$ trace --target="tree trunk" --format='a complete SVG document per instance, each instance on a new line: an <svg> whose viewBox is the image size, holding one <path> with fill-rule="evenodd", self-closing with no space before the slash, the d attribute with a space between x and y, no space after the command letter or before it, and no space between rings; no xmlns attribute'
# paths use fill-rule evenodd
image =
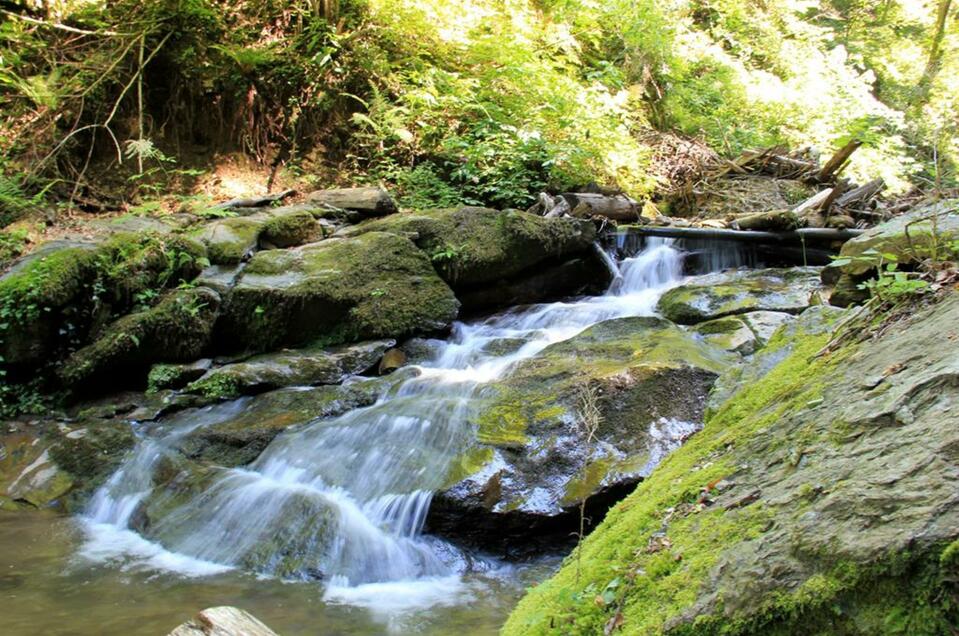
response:
<svg viewBox="0 0 959 636"><path fill-rule="evenodd" d="M940 0L938 7L936 24L933 38L925 69L917 87L914 100L914 105L921 105L926 103L934 80L940 69L943 51L941 46L945 36L945 29L952 0Z"/></svg>

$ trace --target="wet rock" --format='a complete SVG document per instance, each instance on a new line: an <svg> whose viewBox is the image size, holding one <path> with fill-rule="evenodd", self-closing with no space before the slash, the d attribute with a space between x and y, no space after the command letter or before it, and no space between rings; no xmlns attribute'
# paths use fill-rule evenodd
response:
<svg viewBox="0 0 959 636"><path fill-rule="evenodd" d="M237 283L242 272L243 264L237 264L235 265L211 265L203 270L194 282L199 286L210 288L220 294L221 298L225 298Z"/></svg>
<svg viewBox="0 0 959 636"><path fill-rule="evenodd" d="M560 261L590 251L597 236L592 222L568 218L548 219L513 210L501 211L472 207L462 207L457 209L435 210L400 214L358 225L341 232L349 237L369 232L391 232L411 236L416 244L427 254L444 280L457 290L484 285L512 278L542 263Z"/></svg>
<svg viewBox="0 0 959 636"><path fill-rule="evenodd" d="M664 317L681 324L695 324L713 319L756 311L774 311L797 314L818 301L817 293L820 287L818 268L803 268L738 271L718 273L693 278L687 283L666 292L661 299L658 308Z"/></svg>
<svg viewBox="0 0 959 636"><path fill-rule="evenodd" d="M760 311L740 315L739 317L754 334L757 342L757 349L765 346L779 328L795 320L795 316L791 314L780 312Z"/></svg>
<svg viewBox="0 0 959 636"><path fill-rule="evenodd" d="M737 317L727 317L701 323L695 327L694 331L700 335L706 342L720 349L745 355L753 353L757 346L757 337L751 328L741 319Z"/></svg>
<svg viewBox="0 0 959 636"><path fill-rule="evenodd" d="M619 610L632 633L698 633L829 634L950 633L956 617L952 599L959 562L959 499L956 495L959 387L959 339L942 338L942 326L959 324L959 294L950 293L937 304L919 309L908 321L874 339L848 345L829 355L815 356L831 337L828 331L817 336L799 335L791 354L721 407L698 433L613 511L552 580L532 588L505 625L504 634L544 634L550 632L550 617L567 615L570 589L601 589L629 568L637 582L617 591L616 604L575 607L578 630L599 634ZM682 602L676 602L676 590L685 590ZM883 377L879 384L862 379Z"/></svg>
<svg viewBox="0 0 959 636"><path fill-rule="evenodd" d="M88 420L74 424L61 424L48 428L44 438L50 441L49 456L60 470L64 471L74 482L64 503L69 511L78 511L89 495L114 473L136 441L130 424L122 420Z"/></svg>
<svg viewBox="0 0 959 636"><path fill-rule="evenodd" d="M117 378L117 374L130 373L125 379L134 381L154 363L186 361L200 357L210 342L220 303L220 296L209 288L176 290L156 306L145 311L125 316L107 328L102 336L92 344L72 354L58 371L59 377L70 387L85 386Z"/></svg>
<svg viewBox="0 0 959 636"><path fill-rule="evenodd" d="M26 508L43 508L53 505L73 488L75 481L52 460L50 453L50 443L41 436L42 428L38 425L31 425L25 422L6 423L0 438L0 510L18 510Z"/></svg>
<svg viewBox="0 0 959 636"><path fill-rule="evenodd" d="M353 409L373 404L387 385L377 380L364 380L337 386L323 386L306 389L285 389L262 394L254 398L246 398L243 411L238 415L224 408L222 419L216 420L185 436L178 444L178 449L191 459L221 466L236 466L251 463L278 434L291 427L307 423L316 419L337 416Z"/></svg>
<svg viewBox="0 0 959 636"><path fill-rule="evenodd" d="M395 203L387 191L380 187L361 187L357 188L330 189L312 192L307 197L307 201L312 204L320 204L334 208L357 212L364 218L377 217L395 213L397 208Z"/></svg>
<svg viewBox="0 0 959 636"><path fill-rule="evenodd" d="M273 631L249 613L234 607L223 606L210 608L203 610L192 619L173 630L168 636L278 636Z"/></svg>
<svg viewBox="0 0 959 636"><path fill-rule="evenodd" d="M355 238L329 240L289 250L271 250L258 253L247 265L240 280L230 294L217 328L220 344L227 350L265 350L323 339L327 343L348 342L371 338L400 337L445 329L457 315L458 304L451 290L436 274L428 258L404 237L378 232L372 232Z"/></svg>
<svg viewBox="0 0 959 636"><path fill-rule="evenodd" d="M377 371L382 375L391 373L407 364L407 357L403 350L394 348L386 351L381 360Z"/></svg>
<svg viewBox="0 0 959 636"><path fill-rule="evenodd" d="M252 394L290 386L305 386L342 383L348 377L362 373L374 368L388 350L396 343L392 340L382 340L332 348L316 346L255 356L245 361L212 369L190 384L186 391L217 397L234 397L245 394Z"/></svg>
<svg viewBox="0 0 959 636"><path fill-rule="evenodd" d="M909 265L931 257L935 244L941 249L951 241L959 239L959 200L945 200L915 209L898 217L869 229L861 235L846 242L842 247L837 267L845 274L854 277L869 274L877 264L861 257L870 250L886 254L894 254L901 265Z"/></svg>
<svg viewBox="0 0 959 636"><path fill-rule="evenodd" d="M544 266L541 270L534 273L496 282L472 289L459 291L458 296L465 311L479 312L505 307L545 302L567 297L600 293L608 287L612 279L609 269L597 255L591 252L581 257L575 258L556 265Z"/></svg>
<svg viewBox="0 0 959 636"><path fill-rule="evenodd" d="M432 531L480 544L516 545L535 532L567 532L584 497L608 503L647 475L663 456L699 427L707 393L717 375L738 357L709 345L669 322L655 318L626 318L599 323L570 340L553 345L518 366L508 377L486 388L475 416L478 445L466 453L449 477L450 487L435 495L427 523ZM590 399L601 419L591 436L582 416L585 399Z"/></svg>

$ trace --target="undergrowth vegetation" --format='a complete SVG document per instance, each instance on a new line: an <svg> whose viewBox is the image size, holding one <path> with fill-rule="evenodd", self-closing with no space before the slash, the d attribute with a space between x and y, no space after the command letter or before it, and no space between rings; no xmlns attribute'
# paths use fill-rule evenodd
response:
<svg viewBox="0 0 959 636"><path fill-rule="evenodd" d="M701 139L725 155L769 144L813 145L826 153L853 136L866 143L848 169L853 178L881 176L897 191L916 185L947 187L955 185L956 109L959 103L959 29L953 4L944 0L794 0L762 4L736 0L614 0L598 3L587 0L352 0L340 2L257 0L122 0L114 3L71 1L48 3L48 16L24 9L0 16L0 147L4 156L0 186L0 220L5 224L35 208L45 198L93 208L170 192L188 193L199 175L225 153L240 152L268 168L267 186L282 172L329 182L347 174L394 185L405 205L417 208L465 203L524 208L543 189L563 189L599 181L640 197L650 196L658 186L651 167L658 133L671 131Z"/></svg>

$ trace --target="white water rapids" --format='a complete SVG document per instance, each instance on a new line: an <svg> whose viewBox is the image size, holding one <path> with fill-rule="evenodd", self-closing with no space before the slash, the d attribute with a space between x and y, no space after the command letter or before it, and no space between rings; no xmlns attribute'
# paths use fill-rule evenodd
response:
<svg viewBox="0 0 959 636"><path fill-rule="evenodd" d="M454 593L461 572L492 567L491 563L466 554L444 541L421 533L433 492L442 487L452 461L474 442L470 421L474 397L484 384L504 377L513 365L602 321L620 317L653 315L662 292L682 280L682 254L667 240L653 240L638 254L618 263L619 274L604 296L525 307L472 323L457 323L448 342L436 341L433 359L418 366L418 375L403 374L374 405L302 426L279 435L253 463L243 468L217 469L202 479L203 487L164 508L164 514L151 525L146 539L130 529L138 509L151 494L155 472L175 454L174 443L196 429L240 414L250 398L169 417L159 423L138 427L142 439L121 468L96 492L83 519L89 535L82 555L97 561L116 561L127 567L148 567L196 576L238 567L266 575L325 579L327 599L382 608L393 602L433 604Z"/></svg>

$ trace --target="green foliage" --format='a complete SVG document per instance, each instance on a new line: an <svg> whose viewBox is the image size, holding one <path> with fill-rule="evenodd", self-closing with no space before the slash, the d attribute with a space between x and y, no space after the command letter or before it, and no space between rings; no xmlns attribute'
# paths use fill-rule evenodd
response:
<svg viewBox="0 0 959 636"><path fill-rule="evenodd" d="M17 228L12 230L6 230L0 231L0 271L4 268L12 261L21 255L24 251L28 240L29 232L26 228Z"/></svg>

